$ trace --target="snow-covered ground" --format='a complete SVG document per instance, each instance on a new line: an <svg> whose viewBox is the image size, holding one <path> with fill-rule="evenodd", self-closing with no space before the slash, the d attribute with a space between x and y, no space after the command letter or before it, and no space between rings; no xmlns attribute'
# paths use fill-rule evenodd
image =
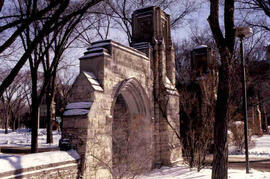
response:
<svg viewBox="0 0 270 179"><path fill-rule="evenodd" d="M142 176L138 177L138 179L211 179L211 169L203 169L199 172L198 173L195 169L191 171L188 167L184 166L176 166L174 167L163 167L160 169L156 169L149 173ZM255 170L252 169L249 174L246 174L244 170L229 169L228 174L228 178L233 179L269 179L270 177L270 172L266 172Z"/></svg>
<svg viewBox="0 0 270 179"><path fill-rule="evenodd" d="M254 143L255 144L250 147L249 148L249 154L251 158L269 158L270 160L270 135L264 135L260 137L258 136L252 136L252 140ZM229 147L229 154L230 156L239 157L244 157L244 153L241 154L241 153L236 152L236 147L231 145ZM269 177L270 179L270 176Z"/></svg>
<svg viewBox="0 0 270 179"><path fill-rule="evenodd" d="M168 167L163 167L160 169L156 169L149 173L139 177L139 179L183 179L210 179L211 177L211 169L209 168L203 169L199 172L196 171L196 169L191 170L186 166L180 165L182 166ZM254 144L249 150L250 155L250 159L259 159L261 158L266 159L270 158L270 135L263 135L262 137L254 136L252 138ZM270 179L270 172L265 172L252 169L250 173L246 174L245 170L235 169L229 169L228 174L228 178L233 179ZM238 160L246 158L244 154L238 154L233 151L237 148L233 146L230 146L230 156L228 157L232 157L236 159L238 158L240 159Z"/></svg>
<svg viewBox="0 0 270 179"><path fill-rule="evenodd" d="M254 136L253 135L252 140L254 140L255 144L255 145L252 149L252 146L249 150L250 155L251 154L258 155L268 155L270 158L270 135L263 135L262 137Z"/></svg>
<svg viewBox="0 0 270 179"><path fill-rule="evenodd" d="M211 178L211 168L202 169L199 173L195 170L190 170L187 166L179 165L181 166L169 167L163 167L160 169L156 169L149 173L137 178L142 179L178 179L182 178L189 179L193 178L200 179L207 179ZM9 134L4 134L4 129L0 129L0 146L29 147L31 143L31 131L27 129L20 129L15 132L9 131ZM270 135L264 135L261 137L253 136L254 146L249 149L250 157L263 158L270 158ZM229 169L229 178L234 179L234 178L245 179L270 179L270 172L265 172L252 169L250 174L246 174L245 170ZM61 137L61 133L57 131L53 131L54 143L52 144L46 144L46 129L39 129L39 134L38 138L39 148L46 147L57 147L59 140ZM0 152L0 159L10 158L14 157L13 155L1 154ZM244 158L244 155L232 155L234 150L231 150L230 156ZM230 149L233 149L232 145Z"/></svg>
<svg viewBox="0 0 270 179"><path fill-rule="evenodd" d="M10 129L9 132L10 133L6 134L3 132L5 131L4 129L0 129L0 148L1 146L20 147L30 147L31 145L31 130L27 129L19 129L14 132L13 133ZM53 131L53 144L47 144L46 141L46 129L39 129L38 134L38 142L39 148L53 148L58 146L59 140L61 137L61 133L57 131Z"/></svg>
<svg viewBox="0 0 270 179"><path fill-rule="evenodd" d="M47 165L55 163L61 163L76 160L80 158L79 154L74 150L70 150L68 151L55 151L47 152L17 156L9 155L5 155L5 157L0 158L0 173L21 169L23 169L41 166Z"/></svg>

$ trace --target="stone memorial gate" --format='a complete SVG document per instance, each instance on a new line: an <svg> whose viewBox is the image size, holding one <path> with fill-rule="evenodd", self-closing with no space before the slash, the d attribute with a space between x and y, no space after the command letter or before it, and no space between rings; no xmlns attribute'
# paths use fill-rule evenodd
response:
<svg viewBox="0 0 270 179"><path fill-rule="evenodd" d="M84 178L109 178L113 176L135 176L147 170L164 165L168 165L181 160L181 148L179 138L180 129L179 118L179 96L175 86L175 63L174 50L171 39L170 26L170 17L158 7L154 6L136 10L132 15L133 26L132 47L128 47L111 40L100 41L92 43L91 45L80 59L80 73L74 83L70 92L70 100L65 109L63 123L63 138L69 139L73 148L81 155L80 171Z"/></svg>

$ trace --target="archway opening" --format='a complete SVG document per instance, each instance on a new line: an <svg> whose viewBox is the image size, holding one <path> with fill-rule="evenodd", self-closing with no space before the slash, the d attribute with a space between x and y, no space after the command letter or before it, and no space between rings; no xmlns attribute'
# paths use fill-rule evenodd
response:
<svg viewBox="0 0 270 179"><path fill-rule="evenodd" d="M114 113L112 130L113 138L112 143L113 141L113 165L116 166L121 167L119 166L125 167L127 163L128 151L129 126L128 122L130 122L130 114L126 103L122 95L119 95L117 98L114 109Z"/></svg>
<svg viewBox="0 0 270 179"><path fill-rule="evenodd" d="M113 109L112 141L112 145L113 169L114 175L120 175L124 176L131 175L135 175L143 172L152 168L153 153L152 148L152 132L151 117L149 108L150 108L147 96L140 84L134 79L131 79L126 81L121 85L117 94L115 98L115 103Z"/></svg>

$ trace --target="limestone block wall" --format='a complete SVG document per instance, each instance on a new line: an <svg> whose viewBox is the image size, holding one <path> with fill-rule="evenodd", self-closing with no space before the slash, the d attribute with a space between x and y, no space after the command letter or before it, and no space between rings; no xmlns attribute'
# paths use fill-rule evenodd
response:
<svg viewBox="0 0 270 179"><path fill-rule="evenodd" d="M89 101L93 101L94 99L93 94L94 90L86 79L86 78L81 72L73 84L71 89L69 93L70 97L69 102L74 102Z"/></svg>
<svg viewBox="0 0 270 179"><path fill-rule="evenodd" d="M107 80L104 83L104 87L105 93L110 94L112 98L121 82L124 80L132 77L138 80L141 85L144 89L150 101L152 101L152 91L153 77L152 73L150 69L150 62L149 58L142 53L131 48L127 47L113 41L112 56L111 60L107 60L105 64L104 78Z"/></svg>

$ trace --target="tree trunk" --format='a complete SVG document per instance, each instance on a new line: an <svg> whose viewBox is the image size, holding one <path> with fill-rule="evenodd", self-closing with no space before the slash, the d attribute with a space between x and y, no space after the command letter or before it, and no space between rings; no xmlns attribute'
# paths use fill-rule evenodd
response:
<svg viewBox="0 0 270 179"><path fill-rule="evenodd" d="M262 121L262 129L265 134L268 134L269 133L267 121L267 115L266 111L265 106L263 103L260 107L261 107Z"/></svg>
<svg viewBox="0 0 270 179"><path fill-rule="evenodd" d="M8 123L9 119L8 121L8 116L7 114L5 121L5 134L8 134Z"/></svg>
<svg viewBox="0 0 270 179"><path fill-rule="evenodd" d="M46 97L47 113L47 123L46 121L47 127L47 143L53 143L52 130L52 105L53 101L52 97L53 98L50 88L50 86L49 86L46 93Z"/></svg>
<svg viewBox="0 0 270 179"><path fill-rule="evenodd" d="M37 91L37 71L33 70L32 73L32 99L31 112L32 110L31 117L32 126L31 143L31 153L37 153L38 151L38 131L39 113L39 107Z"/></svg>
<svg viewBox="0 0 270 179"><path fill-rule="evenodd" d="M13 133L16 129L16 118L14 116L12 120L13 122L12 129Z"/></svg>
<svg viewBox="0 0 270 179"><path fill-rule="evenodd" d="M51 79L48 81L50 81L47 88L46 92L46 96L47 112L47 143L53 143L52 127L52 123L53 113L52 115L53 109L54 106L53 106L55 95L55 88L56 72L58 71L54 70L52 76L52 78L50 75L46 75L46 78ZM56 66L55 69L57 69Z"/></svg>
<svg viewBox="0 0 270 179"><path fill-rule="evenodd" d="M0 11L1 13L2 8L4 4L4 0L0 0Z"/></svg>
<svg viewBox="0 0 270 179"><path fill-rule="evenodd" d="M31 115L32 127L31 144L31 153L37 153L38 151L38 125L39 111L37 102L33 100L32 103L32 111Z"/></svg>
<svg viewBox="0 0 270 179"><path fill-rule="evenodd" d="M212 170L212 179L227 179L228 175L227 171L228 169L227 162L228 164L228 152L227 133L229 114L229 107L230 85L230 67L228 63L229 59L229 55L227 54L225 54L220 56L225 61L222 65L219 71L219 81L217 99L215 111L214 137L214 154Z"/></svg>
<svg viewBox="0 0 270 179"><path fill-rule="evenodd" d="M224 16L225 38L223 35L219 22L219 0L210 0L210 14L208 20L210 27L221 57L221 66L219 70L219 77L217 97L215 112L214 137L214 154L212 170L212 179L228 179L228 153L227 132L229 116L229 101L231 88L230 86L231 70L232 58L234 51L235 36L234 19L234 0L224 0Z"/></svg>

